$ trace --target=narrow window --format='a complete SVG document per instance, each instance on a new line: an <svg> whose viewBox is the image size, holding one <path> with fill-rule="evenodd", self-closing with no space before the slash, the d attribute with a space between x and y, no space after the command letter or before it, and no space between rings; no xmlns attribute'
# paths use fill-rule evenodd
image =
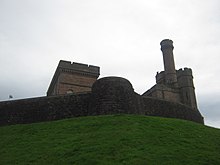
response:
<svg viewBox="0 0 220 165"><path fill-rule="evenodd" d="M187 91L186 94L186 99L188 102L189 99Z"/></svg>

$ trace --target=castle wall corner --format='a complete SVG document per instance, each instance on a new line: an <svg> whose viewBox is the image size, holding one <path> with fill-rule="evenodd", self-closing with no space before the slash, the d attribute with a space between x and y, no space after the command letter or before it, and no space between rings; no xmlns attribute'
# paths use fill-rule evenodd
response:
<svg viewBox="0 0 220 165"><path fill-rule="evenodd" d="M55 73L52 80L47 92L47 96L60 95L64 95L70 93L78 93L91 91L91 88L94 82L96 81L100 74L100 68L96 66L78 63L73 62L73 64L69 61L60 60Z"/></svg>

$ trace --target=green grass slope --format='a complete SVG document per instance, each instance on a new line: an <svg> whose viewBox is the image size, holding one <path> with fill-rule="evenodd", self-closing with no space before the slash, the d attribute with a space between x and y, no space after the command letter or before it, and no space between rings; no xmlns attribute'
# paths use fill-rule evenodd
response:
<svg viewBox="0 0 220 165"><path fill-rule="evenodd" d="M0 127L0 164L4 165L17 164L25 165L26 164L78 164L82 165L86 164L91 165L95 164L108 165L112 164L116 165L127 164L135 165L158 164L190 164L194 165L199 164L220 164L220 130L191 122L181 120L132 115L114 115L112 116L103 116L85 117L42 123L23 125L19 125Z"/></svg>

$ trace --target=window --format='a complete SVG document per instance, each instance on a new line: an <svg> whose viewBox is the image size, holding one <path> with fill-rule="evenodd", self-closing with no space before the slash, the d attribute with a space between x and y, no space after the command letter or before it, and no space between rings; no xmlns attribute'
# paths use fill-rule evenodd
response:
<svg viewBox="0 0 220 165"><path fill-rule="evenodd" d="M187 102L189 100L188 93L186 91L186 96Z"/></svg>
<svg viewBox="0 0 220 165"><path fill-rule="evenodd" d="M74 92L72 91L74 90L70 89L65 93L68 94L72 94Z"/></svg>

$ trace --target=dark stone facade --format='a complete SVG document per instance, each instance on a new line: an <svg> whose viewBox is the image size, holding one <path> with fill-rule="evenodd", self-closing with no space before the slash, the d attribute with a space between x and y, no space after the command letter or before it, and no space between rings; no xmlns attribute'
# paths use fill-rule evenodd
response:
<svg viewBox="0 0 220 165"><path fill-rule="evenodd" d="M85 94L73 95L55 96L25 99L13 101L1 102L0 105L0 125L20 124L27 123L32 123L36 122L56 120L66 118L73 117L84 116L88 115L88 105L90 97L89 93Z"/></svg>
<svg viewBox="0 0 220 165"><path fill-rule="evenodd" d="M145 97L135 93L133 88L130 82L124 78L116 77L107 77L96 81L92 87L92 92L88 92L79 94L75 94L54 96L35 98L19 100L12 101L0 102L0 125L22 124L29 123L57 120L67 118L82 116L95 115L118 114L135 114L176 118L193 121L199 123L203 123L203 118L199 112L194 110L188 106L178 103L161 100L149 97Z"/></svg>
<svg viewBox="0 0 220 165"><path fill-rule="evenodd" d="M136 94L135 93L131 83L127 80L123 78L115 77L107 77L105 78L99 79L99 80L95 82L92 88L92 99L90 107L90 111L91 110L99 114L103 114L122 113L140 113L140 109L138 105L137 103L136 105L137 99L138 99Z"/></svg>

